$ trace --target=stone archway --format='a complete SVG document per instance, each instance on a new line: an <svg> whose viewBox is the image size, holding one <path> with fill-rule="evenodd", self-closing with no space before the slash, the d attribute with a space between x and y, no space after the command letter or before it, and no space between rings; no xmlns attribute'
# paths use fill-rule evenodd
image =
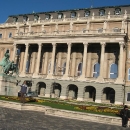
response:
<svg viewBox="0 0 130 130"><path fill-rule="evenodd" d="M115 90L114 89L110 87L107 87L103 89L102 100L102 102L107 103L114 103L115 101Z"/></svg>
<svg viewBox="0 0 130 130"><path fill-rule="evenodd" d="M51 98L59 98L61 93L61 85L58 83L54 83L56 82L52 83L51 96Z"/></svg>
<svg viewBox="0 0 130 130"><path fill-rule="evenodd" d="M96 89L92 86L86 86L84 89L84 100L90 101L91 102L95 101L96 93Z"/></svg>
<svg viewBox="0 0 130 130"><path fill-rule="evenodd" d="M38 96L45 96L46 84L43 82L38 82L37 85L37 90Z"/></svg>
<svg viewBox="0 0 130 130"><path fill-rule="evenodd" d="M68 99L77 99L78 93L78 87L77 86L72 84L73 85L69 85L68 87L68 90L67 95Z"/></svg>

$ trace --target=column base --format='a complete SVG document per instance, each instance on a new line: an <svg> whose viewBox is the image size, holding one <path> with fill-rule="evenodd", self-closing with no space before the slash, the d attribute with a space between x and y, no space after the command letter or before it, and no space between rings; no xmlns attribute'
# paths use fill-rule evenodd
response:
<svg viewBox="0 0 130 130"><path fill-rule="evenodd" d="M99 76L96 81L102 83L104 83L104 78Z"/></svg>
<svg viewBox="0 0 130 130"><path fill-rule="evenodd" d="M35 72L32 76L32 78L38 78L40 76L36 73Z"/></svg>
<svg viewBox="0 0 130 130"><path fill-rule="evenodd" d="M117 78L115 82L115 84L123 84L124 82L122 78Z"/></svg>
<svg viewBox="0 0 130 130"><path fill-rule="evenodd" d="M47 79L54 79L54 78L53 74L48 74L46 78Z"/></svg>
<svg viewBox="0 0 130 130"><path fill-rule="evenodd" d="M101 100L97 99L94 101L97 103L101 103Z"/></svg>
<svg viewBox="0 0 130 130"><path fill-rule="evenodd" d="M50 94L45 94L44 98L45 97L49 97L50 99Z"/></svg>
<svg viewBox="0 0 130 130"><path fill-rule="evenodd" d="M78 78L78 81L86 81L86 78L82 76Z"/></svg>
<svg viewBox="0 0 130 130"><path fill-rule="evenodd" d="M67 99L67 97L65 96L60 96L60 99Z"/></svg>
<svg viewBox="0 0 130 130"><path fill-rule="evenodd" d="M23 72L21 72L19 76L20 77L25 77L27 75Z"/></svg>
<svg viewBox="0 0 130 130"><path fill-rule="evenodd" d="M83 101L85 99L81 98L77 98L77 101Z"/></svg>
<svg viewBox="0 0 130 130"><path fill-rule="evenodd" d="M69 80L71 79L67 76L69 75L65 75L61 78L64 80Z"/></svg>
<svg viewBox="0 0 130 130"><path fill-rule="evenodd" d="M123 102L121 102L115 101L115 104L122 105L123 105Z"/></svg>

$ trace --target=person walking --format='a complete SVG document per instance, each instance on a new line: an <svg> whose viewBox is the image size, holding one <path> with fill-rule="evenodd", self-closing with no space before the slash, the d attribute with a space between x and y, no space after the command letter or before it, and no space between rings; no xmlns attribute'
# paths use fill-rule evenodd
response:
<svg viewBox="0 0 130 130"><path fill-rule="evenodd" d="M25 103L25 95L27 91L27 85L25 80L21 86L20 84L21 88L20 93L21 93L20 98L21 103Z"/></svg>
<svg viewBox="0 0 130 130"><path fill-rule="evenodd" d="M122 109L120 113L122 120L122 127L129 127L127 126L128 124L128 120L130 120L130 111L128 110L128 106L126 104L123 109Z"/></svg>

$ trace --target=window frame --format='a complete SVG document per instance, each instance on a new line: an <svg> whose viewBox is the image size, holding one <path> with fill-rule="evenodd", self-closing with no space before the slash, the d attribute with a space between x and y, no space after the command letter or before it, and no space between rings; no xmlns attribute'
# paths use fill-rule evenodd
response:
<svg viewBox="0 0 130 130"><path fill-rule="evenodd" d="M63 17L63 13L58 13L57 17L58 19L62 19ZM62 17L59 17L60 16Z"/></svg>
<svg viewBox="0 0 130 130"><path fill-rule="evenodd" d="M114 63L113 62L110 66L109 77L111 79L117 79L118 77L118 65ZM117 73L112 72L114 73L111 72L111 67L112 65L116 65L117 69ZM114 76L116 74L116 78L112 78L111 75L113 74ZM115 69L114 68L114 70L115 70Z"/></svg>
<svg viewBox="0 0 130 130"><path fill-rule="evenodd" d="M23 16L23 20L24 22L28 21L28 16L24 15L26 16Z"/></svg>
<svg viewBox="0 0 130 130"><path fill-rule="evenodd" d="M129 77L130 75L129 71L130 73L130 68L128 68L128 81L130 81Z"/></svg>
<svg viewBox="0 0 130 130"><path fill-rule="evenodd" d="M99 12L99 16L105 16L105 9L100 9ZM101 13L102 11L102 15Z"/></svg>
<svg viewBox="0 0 130 130"><path fill-rule="evenodd" d="M3 34L1 32L0 35L0 39L2 39Z"/></svg>
<svg viewBox="0 0 130 130"><path fill-rule="evenodd" d="M51 17L51 15L49 14L45 14L45 20L49 20ZM48 16L48 17L47 18L47 16Z"/></svg>
<svg viewBox="0 0 130 130"><path fill-rule="evenodd" d="M70 16L71 18L75 18L76 16L76 12L74 11L72 11ZM74 14L74 15L73 16L73 14Z"/></svg>
<svg viewBox="0 0 130 130"><path fill-rule="evenodd" d="M128 99L128 95L130 92L127 92L126 94L126 102L130 102L130 101L127 100Z"/></svg>
<svg viewBox="0 0 130 130"><path fill-rule="evenodd" d="M8 37L8 38L12 38L12 32L9 32ZM10 35L11 33L11 37Z"/></svg>
<svg viewBox="0 0 130 130"><path fill-rule="evenodd" d="M117 15L121 15L121 8L115 8L114 14ZM118 10L120 12L115 12Z"/></svg>
<svg viewBox="0 0 130 130"><path fill-rule="evenodd" d="M83 63L81 61L77 66L77 76L81 76L82 75L82 71ZM79 66L81 63L81 68L80 69L82 70L79 70Z"/></svg>
<svg viewBox="0 0 130 130"><path fill-rule="evenodd" d="M34 17L34 21L38 21L39 17L39 15L35 14Z"/></svg>
<svg viewBox="0 0 130 130"><path fill-rule="evenodd" d="M13 22L18 22L18 17L13 17Z"/></svg>
<svg viewBox="0 0 130 130"><path fill-rule="evenodd" d="M93 76L94 78L98 78L100 74L100 64L98 62L94 64L94 66L93 66ZM99 65L99 70L98 71L97 72L95 71L96 69L95 65L97 64L97 65ZM97 74L99 75L96 77L94 75ZM98 71L99 71L99 72ZM99 73L99 74L98 73Z"/></svg>
<svg viewBox="0 0 130 130"><path fill-rule="evenodd" d="M90 16L90 11L88 10L86 10L84 14L84 17L89 17ZM87 15L87 11L89 14L89 15Z"/></svg>

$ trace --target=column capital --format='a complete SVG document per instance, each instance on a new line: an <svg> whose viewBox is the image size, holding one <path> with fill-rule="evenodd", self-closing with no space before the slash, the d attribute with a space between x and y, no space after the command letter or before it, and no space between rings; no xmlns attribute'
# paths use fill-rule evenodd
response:
<svg viewBox="0 0 130 130"><path fill-rule="evenodd" d="M37 42L38 46L42 46L43 45L40 41L38 44Z"/></svg>
<svg viewBox="0 0 130 130"><path fill-rule="evenodd" d="M90 43L86 42L83 42L84 45L88 45Z"/></svg>
<svg viewBox="0 0 130 130"><path fill-rule="evenodd" d="M54 42L51 44L54 46L58 45Z"/></svg>
<svg viewBox="0 0 130 130"><path fill-rule="evenodd" d="M70 46L73 44L70 42L68 42L67 45Z"/></svg>
<svg viewBox="0 0 130 130"><path fill-rule="evenodd" d="M16 46L18 44L14 43L13 46Z"/></svg>
<svg viewBox="0 0 130 130"><path fill-rule="evenodd" d="M25 46L28 47L31 45L29 43L25 43Z"/></svg>
<svg viewBox="0 0 130 130"><path fill-rule="evenodd" d="M120 47L121 46L124 46L124 42L119 42Z"/></svg>
<svg viewBox="0 0 130 130"><path fill-rule="evenodd" d="M100 42L101 46L104 46L105 48L106 42Z"/></svg>

